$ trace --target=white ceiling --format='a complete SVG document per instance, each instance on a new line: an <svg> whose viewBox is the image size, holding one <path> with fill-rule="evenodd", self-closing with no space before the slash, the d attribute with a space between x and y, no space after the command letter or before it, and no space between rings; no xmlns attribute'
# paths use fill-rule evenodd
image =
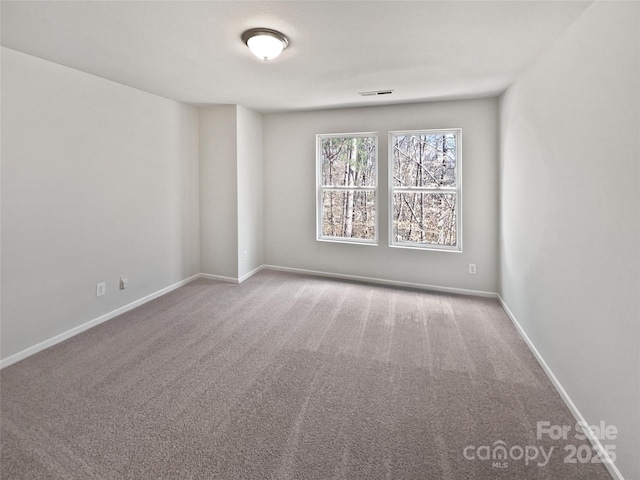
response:
<svg viewBox="0 0 640 480"><path fill-rule="evenodd" d="M83 1L3 1L1 15L1 45L162 96L191 104L237 103L262 112L490 96L500 93L593 2L571 1L322 1ZM243 31L257 26L280 30L290 38L290 45L279 59L266 63L256 59L239 39ZM395 94L382 97L360 97L357 92L394 88Z"/></svg>

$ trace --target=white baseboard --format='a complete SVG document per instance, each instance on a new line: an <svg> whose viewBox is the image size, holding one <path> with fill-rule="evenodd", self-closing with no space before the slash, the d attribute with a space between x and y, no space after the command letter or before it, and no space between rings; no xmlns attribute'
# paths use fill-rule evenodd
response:
<svg viewBox="0 0 640 480"><path fill-rule="evenodd" d="M391 280L372 277L359 276L327 272L303 269L270 265L263 265L264 269L311 275L331 278L335 278L370 283L392 286L409 288L439 292L466 295L494 298L497 298L497 294L493 292L447 287L416 283Z"/></svg>
<svg viewBox="0 0 640 480"><path fill-rule="evenodd" d="M218 275L201 273L198 276L198 278L201 278L229 283L238 284L239 282L237 278Z"/></svg>
<svg viewBox="0 0 640 480"><path fill-rule="evenodd" d="M264 268L264 265L262 265L242 276L238 279L238 283L241 283L245 281L253 276L259 272Z"/></svg>
<svg viewBox="0 0 640 480"><path fill-rule="evenodd" d="M497 295L499 302L521 336L552 383L554 387L576 420L582 424L589 425L553 372L515 317L500 295ZM590 442L598 452L604 452L607 460L603 459L603 464L615 480L624 480L624 478L613 461L611 459L598 438L590 429L585 432Z"/></svg>
<svg viewBox="0 0 640 480"><path fill-rule="evenodd" d="M262 265L242 276L238 278L218 275L212 274L207 274L203 273L199 274L199 278L220 281L228 283L239 284L245 281L253 276L263 269L265 265Z"/></svg>
<svg viewBox="0 0 640 480"><path fill-rule="evenodd" d="M7 367L23 359L72 337L80 333L133 309L195 280L201 275L197 274L148 295L142 298L87 322L64 332L10 356L4 359L0 360L0 369Z"/></svg>

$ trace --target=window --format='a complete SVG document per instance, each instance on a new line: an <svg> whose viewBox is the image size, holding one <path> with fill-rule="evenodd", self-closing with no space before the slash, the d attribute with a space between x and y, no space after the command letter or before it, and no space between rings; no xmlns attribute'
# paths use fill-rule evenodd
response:
<svg viewBox="0 0 640 480"><path fill-rule="evenodd" d="M390 207L390 246L432 249L462 252L461 227L461 129L456 129L389 132Z"/></svg>
<svg viewBox="0 0 640 480"><path fill-rule="evenodd" d="M377 244L377 134L373 133L317 135L317 240Z"/></svg>

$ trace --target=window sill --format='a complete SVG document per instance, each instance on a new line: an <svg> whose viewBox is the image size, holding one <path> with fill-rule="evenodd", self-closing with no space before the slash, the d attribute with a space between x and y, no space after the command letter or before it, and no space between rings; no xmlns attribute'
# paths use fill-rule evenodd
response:
<svg viewBox="0 0 640 480"><path fill-rule="evenodd" d="M320 242L333 243L350 244L354 245L373 246L378 246L378 241L353 240L349 240L351 239L337 237L337 238L326 237L323 237L315 239Z"/></svg>
<svg viewBox="0 0 640 480"><path fill-rule="evenodd" d="M422 250L439 252L452 253L462 253L462 247L445 247L434 245L422 245L400 244L390 244L389 247L392 248L406 249L417 250Z"/></svg>

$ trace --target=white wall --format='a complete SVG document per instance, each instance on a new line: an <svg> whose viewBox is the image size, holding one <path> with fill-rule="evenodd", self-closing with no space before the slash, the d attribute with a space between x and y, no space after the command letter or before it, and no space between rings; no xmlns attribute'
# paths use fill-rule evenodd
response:
<svg viewBox="0 0 640 480"><path fill-rule="evenodd" d="M621 431L617 439L602 444L616 444L617 465L627 479L640 478L640 246L640 93L640 34L638 30L640 3L596 2L504 95L501 102L501 296L586 419L593 425L603 420Z"/></svg>
<svg viewBox="0 0 640 480"><path fill-rule="evenodd" d="M263 148L262 115L240 105L213 105L199 108L200 168L201 267L203 273L235 279L239 279L263 264L263 179ZM246 250L247 260L243 259Z"/></svg>
<svg viewBox="0 0 640 480"><path fill-rule="evenodd" d="M260 266L264 263L264 256L263 239L264 235L263 208L263 128L262 115L242 106L237 106L237 184L238 196L237 202L238 216L238 276L241 278ZM243 259L245 250L247 254L247 260Z"/></svg>
<svg viewBox="0 0 640 480"><path fill-rule="evenodd" d="M201 273L238 278L238 251L237 158L237 126L235 105L217 105L199 108L200 181L200 219Z"/></svg>
<svg viewBox="0 0 640 480"><path fill-rule="evenodd" d="M198 169L197 110L193 108L2 47L2 202L2 345L3 359L197 273L199 268ZM96 283L107 281L107 294L96 299ZM129 287L121 291L116 287L121 274L129 279Z"/></svg>
<svg viewBox="0 0 640 480"><path fill-rule="evenodd" d="M264 114L265 264L447 287L495 292L497 288L498 136L498 99L474 100L288 113ZM392 248L388 247L387 204L387 138L389 130L447 128L462 127L463 175L463 253L439 252ZM315 213L315 137L317 133L378 132L379 218L379 246L374 246L316 242ZM468 275L468 263L477 263L477 275Z"/></svg>

